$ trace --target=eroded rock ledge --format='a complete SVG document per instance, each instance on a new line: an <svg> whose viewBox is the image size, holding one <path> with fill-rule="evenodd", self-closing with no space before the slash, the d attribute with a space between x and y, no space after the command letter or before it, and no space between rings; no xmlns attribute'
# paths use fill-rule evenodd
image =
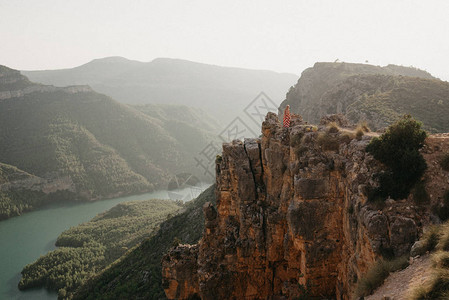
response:
<svg viewBox="0 0 449 300"><path fill-rule="evenodd" d="M359 139L351 137L350 128L331 133L324 122L317 127L306 124L297 116L292 117L292 128L282 128L275 114L269 113L263 125L261 139L250 139L224 144L222 158L216 164L216 182L217 208L207 203L203 208L206 221L203 237L197 245L181 245L167 253L163 260L163 284L167 297L171 299L183 299L199 297L203 299L290 299L300 296L306 288L312 296L331 299L349 299L358 280L379 256L387 254L401 255L407 252L422 230L422 224L428 216L427 209L416 207L411 200L387 201L383 208L377 208L367 201L367 191L376 184L373 176L382 167L364 150L372 136L366 135ZM329 118L345 125L344 120Z"/></svg>

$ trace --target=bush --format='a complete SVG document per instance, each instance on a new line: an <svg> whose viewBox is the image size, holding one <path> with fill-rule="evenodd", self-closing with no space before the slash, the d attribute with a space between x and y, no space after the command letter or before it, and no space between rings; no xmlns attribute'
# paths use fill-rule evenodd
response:
<svg viewBox="0 0 449 300"><path fill-rule="evenodd" d="M403 256L392 260L384 260L382 259L375 263L373 267L366 273L364 277L360 279L357 285L356 289L356 293L357 297L362 297L367 296L373 293L375 289L382 285L385 279L389 276L390 272L394 272L406 268L409 264L407 256Z"/></svg>
<svg viewBox="0 0 449 300"><path fill-rule="evenodd" d="M409 194L411 189L418 181L422 176L427 167L426 163L423 157L418 151L424 144L425 139L427 135L425 131L421 129L422 124L414 119L408 114L390 126L384 134L378 138L373 138L366 148L367 152L372 154L375 158L384 164L388 168L385 172L379 175L379 181L380 185L375 194L384 198L389 196L395 199L401 199L406 198Z"/></svg>
<svg viewBox="0 0 449 300"><path fill-rule="evenodd" d="M440 162L440 166L441 166L443 170L448 171L449 171L449 153L445 153L441 159Z"/></svg>

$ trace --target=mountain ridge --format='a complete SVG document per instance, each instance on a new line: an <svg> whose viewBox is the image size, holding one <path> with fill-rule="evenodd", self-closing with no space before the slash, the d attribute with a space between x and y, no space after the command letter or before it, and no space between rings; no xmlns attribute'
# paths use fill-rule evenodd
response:
<svg viewBox="0 0 449 300"><path fill-rule="evenodd" d="M201 112L185 107L149 104L144 107L134 107L118 102L107 96L97 93L88 86L56 87L33 83L16 71L3 66L0 70L0 80L6 87L2 89L0 84L0 138L0 162L16 167L48 183L52 182L68 193L60 200L93 200L149 191L158 188L165 188L171 177L180 172L189 172L204 180L203 170L196 168L194 158L206 144L218 140L216 136L217 126L212 119L203 116ZM49 190L39 197L39 201L28 200L30 205L24 204L19 190L0 198L0 215L4 217L13 216L37 207L47 201L57 189ZM176 126L183 128L183 135L177 135ZM177 110L182 112L179 117L174 114ZM188 139L194 139L198 143L191 143ZM151 110L159 114L150 114Z"/></svg>
<svg viewBox="0 0 449 300"><path fill-rule="evenodd" d="M171 104L181 104L202 109L223 124L229 122L250 103L262 90L278 105L285 96L285 91L297 81L297 75L264 70L255 70L231 67L225 67L179 59L165 58L157 58L150 62L137 62L115 57L94 60L84 65L69 69L40 71L21 71L33 81L60 86L87 84L97 91L107 95L123 103L132 104L160 103Z"/></svg>

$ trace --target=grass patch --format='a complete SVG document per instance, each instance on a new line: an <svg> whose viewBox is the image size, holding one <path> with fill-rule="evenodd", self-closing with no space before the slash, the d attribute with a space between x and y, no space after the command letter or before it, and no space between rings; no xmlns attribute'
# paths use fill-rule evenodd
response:
<svg viewBox="0 0 449 300"><path fill-rule="evenodd" d="M403 256L392 260L386 260L382 259L375 263L371 269L369 269L365 276L360 279L357 285L356 290L356 297L364 297L369 295L373 293L375 289L382 285L384 281L389 275L392 272L406 268L409 264L408 258L407 256Z"/></svg>
<svg viewBox="0 0 449 300"><path fill-rule="evenodd" d="M432 260L434 264L434 267L437 267L447 269L449 268L449 252L445 251L439 251L432 255Z"/></svg>
<svg viewBox="0 0 449 300"><path fill-rule="evenodd" d="M426 286L421 286L414 288L411 292L410 299L416 300L439 299L449 299L449 228L449 224L447 221L445 224L428 228L420 242L422 241L423 245L427 245L427 249L438 249L431 257L433 263L432 268L432 277Z"/></svg>
<svg viewBox="0 0 449 300"><path fill-rule="evenodd" d="M371 132L370 128L369 127L367 122L365 121L363 121L359 123L357 127L356 131L360 130L365 133Z"/></svg>
<svg viewBox="0 0 449 300"><path fill-rule="evenodd" d="M355 136L357 140L361 140L364 134L365 134L363 130L361 129L357 129L356 132Z"/></svg>
<svg viewBox="0 0 449 300"><path fill-rule="evenodd" d="M340 138L340 142L343 143L349 144L355 137L355 134L353 132L349 131L342 131L342 132L339 138Z"/></svg>
<svg viewBox="0 0 449 300"><path fill-rule="evenodd" d="M418 255L422 255L429 251L429 252L434 250L439 243L440 242L441 234L441 226L437 226L435 225L427 228L420 240L414 247L414 249L412 249L412 254L413 256Z"/></svg>
<svg viewBox="0 0 449 300"><path fill-rule="evenodd" d="M330 122L328 125L328 133L336 133L340 131L340 129L336 122Z"/></svg>
<svg viewBox="0 0 449 300"><path fill-rule="evenodd" d="M412 293L411 298L414 300L421 300L436 299L434 300L443 299L449 299L449 270L439 268L435 272L431 281L428 287L419 287L415 289Z"/></svg>
<svg viewBox="0 0 449 300"><path fill-rule="evenodd" d="M447 224L446 224L442 226L443 228L441 231L439 238L439 241L437 245L437 249L445 251L449 251L449 228Z"/></svg>
<svg viewBox="0 0 449 300"><path fill-rule="evenodd" d="M423 245L426 250L426 251L430 251L434 250L438 243L440 239L440 235L441 235L439 226L431 226L424 234L422 239L425 243Z"/></svg>

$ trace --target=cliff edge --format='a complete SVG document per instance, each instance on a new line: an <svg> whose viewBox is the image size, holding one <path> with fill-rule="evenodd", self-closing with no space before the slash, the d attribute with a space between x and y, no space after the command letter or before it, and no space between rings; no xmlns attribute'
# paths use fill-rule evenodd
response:
<svg viewBox="0 0 449 300"><path fill-rule="evenodd" d="M299 116L293 116L291 128L282 128L275 114L269 113L263 125L261 138L223 144L223 156L217 158L216 171L216 187L217 207L206 203L203 208L205 219L205 230L202 238L197 245L181 245L168 252L163 259L163 286L168 299L184 299L195 297L206 299L266 299L272 297L279 299L289 299L302 296L325 298L350 299L357 283L378 258L404 255L408 253L412 245L421 233L423 225L431 222L430 206L441 201L445 190L432 187L429 202L419 205L413 201L413 194L402 200L388 200L381 205L368 201L368 192L376 186L375 174L382 170L382 165L364 151L375 132L356 138L344 117L335 115L322 119L320 127L305 124ZM444 180L438 165L433 161L444 148L441 143L448 144L447 136L429 136L428 145L422 150L429 166L425 176L432 179L428 184L435 184L435 177ZM336 130L328 125L332 120L341 126Z"/></svg>

